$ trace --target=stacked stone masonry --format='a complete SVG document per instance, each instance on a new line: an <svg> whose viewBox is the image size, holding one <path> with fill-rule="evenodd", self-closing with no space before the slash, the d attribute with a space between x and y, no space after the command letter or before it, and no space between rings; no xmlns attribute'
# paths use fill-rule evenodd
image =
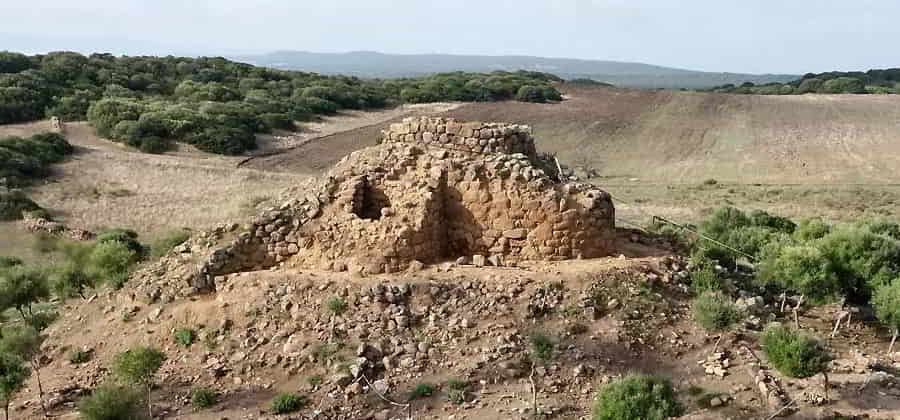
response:
<svg viewBox="0 0 900 420"><path fill-rule="evenodd" d="M303 188L305 192L254 218L228 245L213 251L191 283L195 289L214 290L213 277L235 272L267 268L279 264L372 274L389 273L407 269L412 264L463 260L509 267L530 260L557 260L598 257L611 254L614 231L614 209L609 195L589 184L560 182L546 174L537 160L530 127L489 123L461 123L444 118L408 119L384 132L381 144L351 153L320 179Z"/></svg>
<svg viewBox="0 0 900 420"><path fill-rule="evenodd" d="M511 154L520 153L531 157L535 156L535 145L530 126L514 124L470 122L459 122L453 119L424 117L416 118L406 118L400 123L391 124L388 130L382 130L382 143L397 142L444 148L452 150L480 153L502 153Z"/></svg>

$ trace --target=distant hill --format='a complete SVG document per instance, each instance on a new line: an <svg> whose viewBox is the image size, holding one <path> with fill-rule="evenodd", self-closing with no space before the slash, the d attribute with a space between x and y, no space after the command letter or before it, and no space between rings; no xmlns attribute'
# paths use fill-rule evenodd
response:
<svg viewBox="0 0 900 420"><path fill-rule="evenodd" d="M235 56L231 59L261 66L329 74L343 74L369 78L389 78L418 76L435 73L453 71L484 72L498 70L528 70L552 73L567 79L591 79L625 87L658 88L707 88L726 84L786 82L798 79L800 75L760 75L729 73L703 72L638 63L524 56L490 56L437 54L409 55L386 54L375 52L319 53L296 51L279 51L266 54Z"/></svg>

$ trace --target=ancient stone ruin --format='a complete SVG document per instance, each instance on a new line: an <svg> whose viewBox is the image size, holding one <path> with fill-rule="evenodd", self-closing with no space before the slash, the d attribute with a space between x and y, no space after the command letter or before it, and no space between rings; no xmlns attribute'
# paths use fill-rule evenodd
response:
<svg viewBox="0 0 900 420"><path fill-rule="evenodd" d="M229 244L213 251L190 282L196 290L214 290L214 276L281 265L373 274L396 272L424 264L456 261L478 265L514 266L526 261L600 257L611 253L614 224L614 210L609 194L588 184L558 182L554 163L542 161L536 153L531 127L511 124L459 122L441 118L413 118L390 126L378 144L349 154L322 178L298 189L286 203L254 218L243 230L237 231Z"/></svg>

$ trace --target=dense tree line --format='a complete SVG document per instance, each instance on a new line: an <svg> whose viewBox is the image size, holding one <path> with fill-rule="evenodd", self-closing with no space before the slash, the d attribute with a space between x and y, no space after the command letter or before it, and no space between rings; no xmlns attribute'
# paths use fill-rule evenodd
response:
<svg viewBox="0 0 900 420"><path fill-rule="evenodd" d="M900 93L900 68L878 70L870 70L866 72L830 72L817 74L811 73L805 75L799 79L788 83L773 83L758 85L749 82L740 85L728 84L711 88L710 91L728 93L749 94L782 95L816 93L831 94L893 94Z"/></svg>
<svg viewBox="0 0 900 420"><path fill-rule="evenodd" d="M206 151L225 154L238 154L255 147L255 134L276 129L292 129L295 121L307 121L318 115L332 114L342 109L364 109L381 108L405 102L517 100L535 102L555 101L562 99L552 83L560 81L557 77L539 72L448 73L419 78L373 80L262 68L218 58L151 57L118 57L108 54L81 55L69 51L30 56L0 51L0 124L36 120L53 114L65 120L88 120L101 135L150 152L167 150L172 140L186 142Z"/></svg>

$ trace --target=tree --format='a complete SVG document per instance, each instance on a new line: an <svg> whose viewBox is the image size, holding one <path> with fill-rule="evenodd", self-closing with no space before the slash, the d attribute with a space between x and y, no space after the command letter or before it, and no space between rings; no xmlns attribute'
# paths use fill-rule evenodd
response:
<svg viewBox="0 0 900 420"><path fill-rule="evenodd" d="M41 269L28 266L15 266L0 273L0 308L15 308L26 322L33 316L32 305L41 300L49 298L50 294L46 277Z"/></svg>
<svg viewBox="0 0 900 420"><path fill-rule="evenodd" d="M828 385L827 366L832 357L827 350L818 340L790 329L779 324L768 326L762 336L762 346L770 363L782 374L795 378L807 378L821 373L824 378L825 397L828 398Z"/></svg>
<svg viewBox="0 0 900 420"><path fill-rule="evenodd" d="M898 336L898 330L900 330L900 278L894 280L889 284L880 286L876 288L872 299L872 305L874 306L877 316L882 323L892 329L892 339L889 348L888 353L892 353L894 345Z"/></svg>
<svg viewBox="0 0 900 420"><path fill-rule="evenodd" d="M5 419L9 420L9 406L13 396L21 389L29 374L28 370L24 365L23 361L17 356L4 352L0 352L0 398L4 402Z"/></svg>
<svg viewBox="0 0 900 420"><path fill-rule="evenodd" d="M132 385L145 386L147 393L147 406L149 417L152 418L152 411L151 394L153 383L153 378L167 357L160 351L154 348L146 347L138 347L126 351L116 356L113 369L114 373L122 380Z"/></svg>
<svg viewBox="0 0 900 420"><path fill-rule="evenodd" d="M865 84L863 81L857 78L849 77L838 77L824 82L822 89L825 93L840 94L840 93L859 94L866 93Z"/></svg>
<svg viewBox="0 0 900 420"><path fill-rule="evenodd" d="M26 325L14 328L4 330L0 342L0 353L11 354L29 362L37 380L40 404L45 417L47 413L44 403L44 394L40 374L40 364L39 360L40 348L43 338L37 329L30 325Z"/></svg>

